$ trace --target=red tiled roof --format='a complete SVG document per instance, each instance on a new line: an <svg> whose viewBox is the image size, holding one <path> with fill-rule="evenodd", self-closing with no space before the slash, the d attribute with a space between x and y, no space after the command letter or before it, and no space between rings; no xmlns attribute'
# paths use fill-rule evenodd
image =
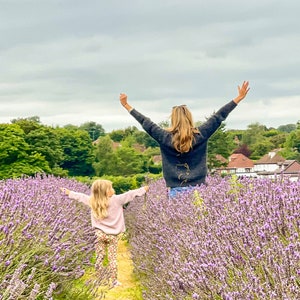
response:
<svg viewBox="0 0 300 300"><path fill-rule="evenodd" d="M296 173L300 172L300 164L299 162L295 160L284 169L284 173Z"/></svg>
<svg viewBox="0 0 300 300"><path fill-rule="evenodd" d="M248 158L244 155L240 153L236 153L238 154L232 154L229 158L229 162L227 166L227 168L253 168L254 166L254 164L252 160Z"/></svg>
<svg viewBox="0 0 300 300"><path fill-rule="evenodd" d="M222 156L223 155L217 154L216 157L216 159L222 163L227 163L227 159Z"/></svg>
<svg viewBox="0 0 300 300"><path fill-rule="evenodd" d="M256 164L276 164L281 163L285 161L285 159L276 152L269 152L269 153L265 155L261 158L254 163Z"/></svg>

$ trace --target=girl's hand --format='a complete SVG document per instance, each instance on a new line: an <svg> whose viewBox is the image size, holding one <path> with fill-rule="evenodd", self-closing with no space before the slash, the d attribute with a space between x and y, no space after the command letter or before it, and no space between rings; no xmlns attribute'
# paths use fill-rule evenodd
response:
<svg viewBox="0 0 300 300"><path fill-rule="evenodd" d="M60 189L65 195L69 195L70 191L69 189L64 188L60 188Z"/></svg>
<svg viewBox="0 0 300 300"><path fill-rule="evenodd" d="M144 186L145 191L148 192L149 190L149 186Z"/></svg>

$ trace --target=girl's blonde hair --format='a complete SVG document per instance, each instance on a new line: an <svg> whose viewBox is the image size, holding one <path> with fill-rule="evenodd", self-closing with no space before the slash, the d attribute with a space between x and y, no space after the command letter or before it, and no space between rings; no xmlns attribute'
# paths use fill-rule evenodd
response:
<svg viewBox="0 0 300 300"><path fill-rule="evenodd" d="M92 211L94 215L97 219L103 219L107 217L108 215L109 197L108 193L113 189L112 184L112 182L108 180L99 180L101 179L94 181L91 188L91 192L90 203Z"/></svg>
<svg viewBox="0 0 300 300"><path fill-rule="evenodd" d="M194 138L194 133L199 133L198 129L194 127L193 119L191 113L185 105L178 106L174 106L172 110L171 117L171 127L166 130L172 133L172 142L174 147L178 152L183 153L190 151Z"/></svg>

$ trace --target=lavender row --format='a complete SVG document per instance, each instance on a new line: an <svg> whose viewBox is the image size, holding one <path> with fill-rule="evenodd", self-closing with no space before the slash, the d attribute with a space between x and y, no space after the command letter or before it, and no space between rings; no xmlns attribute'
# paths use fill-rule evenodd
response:
<svg viewBox="0 0 300 300"><path fill-rule="evenodd" d="M94 251L94 236L90 227L90 214L89 209L78 203L70 201L60 193L59 186L83 192L88 192L88 187L73 180L51 177L38 176L34 178L26 178L2 181L0 183L0 299L52 299L53 295L61 290L63 285L81 276L84 272L84 268L89 265Z"/></svg>
<svg viewBox="0 0 300 300"><path fill-rule="evenodd" d="M153 183L145 201L133 201L126 211L126 217L135 268L142 282L144 289L144 299L227 299L300 299L300 241L299 237L300 225L300 182L291 182L287 180L248 179L209 177L207 186L200 186L194 193L183 194L172 200L168 200L166 187L163 179Z"/></svg>

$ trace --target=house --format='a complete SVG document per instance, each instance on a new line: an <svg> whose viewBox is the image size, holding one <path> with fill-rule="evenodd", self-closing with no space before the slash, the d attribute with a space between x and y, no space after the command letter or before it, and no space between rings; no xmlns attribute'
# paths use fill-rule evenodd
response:
<svg viewBox="0 0 300 300"><path fill-rule="evenodd" d="M273 150L254 163L254 170L257 174L258 177L265 177L274 178L280 176L285 176L291 178L289 179L295 181L300 179L300 163L296 160L287 160L278 154L278 150Z"/></svg>
<svg viewBox="0 0 300 300"><path fill-rule="evenodd" d="M279 175L287 177L292 181L295 181L300 180L300 163L296 160L287 160L283 162L274 173L278 176Z"/></svg>
<svg viewBox="0 0 300 300"><path fill-rule="evenodd" d="M285 159L286 158L284 158L278 154L278 150L274 150L265 155L254 163L254 171L257 173L258 177L270 176L274 176L274 172L277 170L280 165L284 163Z"/></svg>
<svg viewBox="0 0 300 300"><path fill-rule="evenodd" d="M244 155L240 153L234 153L229 157L228 162L229 160L227 167L218 168L218 172L222 174L229 174L233 175L234 174L238 176L256 177L256 175L254 171L254 165L253 161Z"/></svg>

